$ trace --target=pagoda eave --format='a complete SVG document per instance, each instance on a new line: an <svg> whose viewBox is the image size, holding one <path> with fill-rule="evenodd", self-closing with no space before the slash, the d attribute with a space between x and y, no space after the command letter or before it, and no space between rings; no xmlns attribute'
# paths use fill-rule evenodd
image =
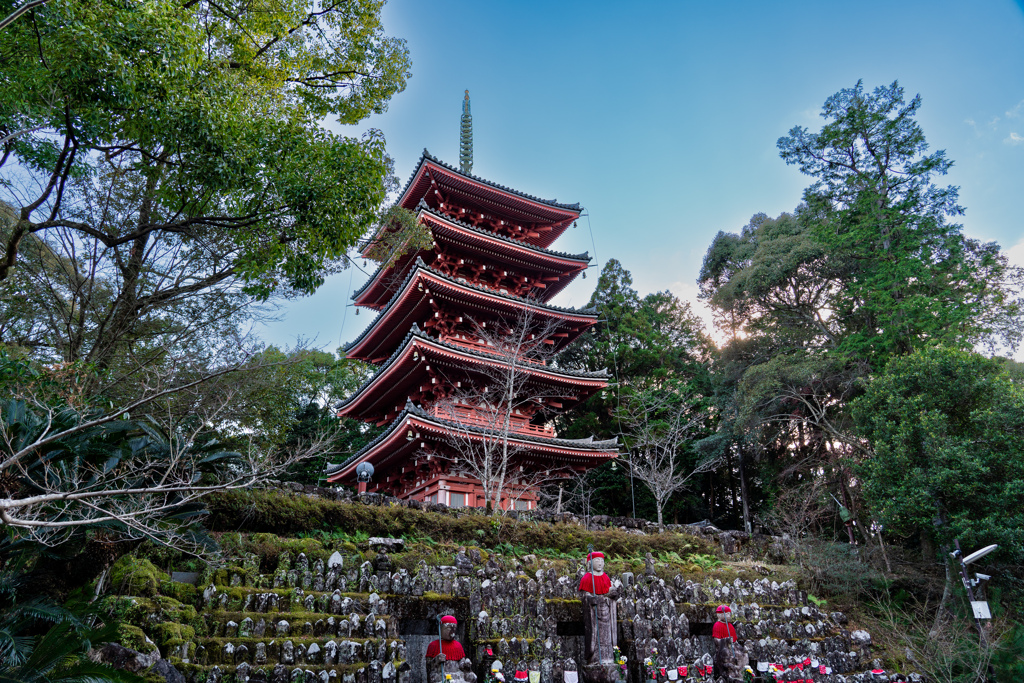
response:
<svg viewBox="0 0 1024 683"><path fill-rule="evenodd" d="M393 415L400 411L406 399L411 396L419 402L435 385L431 384L439 373L452 382L480 374L479 367L497 368L508 361L475 345L437 340L414 328L407 336L401 347L379 367L376 373L357 389L349 399L335 406L338 417L356 417L375 422L378 415ZM555 391L546 393L552 398L544 399L547 405L558 412L567 410L607 386L607 372L576 373L538 363L523 362L520 367L523 373L528 374L536 384L552 387Z"/></svg>
<svg viewBox="0 0 1024 683"><path fill-rule="evenodd" d="M410 210L415 210L421 199L429 198L428 203L437 207L442 190L484 210L511 220L544 227L535 237L529 237L525 241L545 248L556 240L579 216L581 212L578 204L563 204L530 196L472 175L467 175L424 152L417 167L400 196L399 204Z"/></svg>
<svg viewBox="0 0 1024 683"><path fill-rule="evenodd" d="M347 357L379 363L389 357L398 346L412 323L418 320L428 320L435 317L434 307L440 302L457 307L468 316L485 319L490 316L515 320L525 312L536 317L538 321L553 320L561 327L552 340L552 351L557 351L574 340L596 321L598 315L571 309L565 309L517 297L453 279L427 266L420 259L407 277L405 282L371 324L346 349Z"/></svg>
<svg viewBox="0 0 1024 683"><path fill-rule="evenodd" d="M372 464L376 472L386 473L388 468L408 460L422 449L425 443L450 443L453 425L468 439L491 440L501 437L493 432L466 425L457 425L450 421L436 418L420 408L408 407L392 423L385 433L341 465L329 466L327 481L334 483L353 483L356 477L356 467L364 461ZM617 440L595 441L535 437L509 432L507 441L522 453L521 458L527 460L550 462L552 467L558 466L591 468L618 457Z"/></svg>
<svg viewBox="0 0 1024 683"><path fill-rule="evenodd" d="M418 219L430 228L436 245L442 244L457 251L482 254L492 258L494 262L515 270L526 268L538 273L530 287L538 292L538 299L547 302L590 266L591 257L587 254L568 254L530 245L474 227L443 215L421 204ZM436 255L430 250L404 256L389 268L378 268L366 283L351 296L355 304L377 310L384 306L396 283L404 278L405 272L418 256L430 264Z"/></svg>

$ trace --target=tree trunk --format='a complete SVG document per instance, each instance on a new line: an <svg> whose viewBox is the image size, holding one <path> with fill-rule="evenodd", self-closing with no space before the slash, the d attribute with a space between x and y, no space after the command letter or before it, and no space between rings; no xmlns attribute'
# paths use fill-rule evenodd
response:
<svg viewBox="0 0 1024 683"><path fill-rule="evenodd" d="M920 544L922 556L922 561L929 564L935 561L936 557L936 550L931 538L927 533L928 532L922 530L920 534Z"/></svg>
<svg viewBox="0 0 1024 683"><path fill-rule="evenodd" d="M743 453L742 446L739 451L738 463L742 503L742 509L744 529L748 534L752 533L752 525L750 520L749 503L747 483L745 472L745 459Z"/></svg>
<svg viewBox="0 0 1024 683"><path fill-rule="evenodd" d="M934 639L940 630L946 606L951 596L953 583L949 559L944 562L945 568L945 579L944 590L940 601L929 637ZM949 557L946 552L947 548L943 548L943 557Z"/></svg>

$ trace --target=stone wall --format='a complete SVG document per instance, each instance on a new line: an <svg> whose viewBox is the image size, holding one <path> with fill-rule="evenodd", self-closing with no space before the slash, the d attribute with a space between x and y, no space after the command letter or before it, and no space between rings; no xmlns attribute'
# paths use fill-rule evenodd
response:
<svg viewBox="0 0 1024 683"><path fill-rule="evenodd" d="M205 576L198 587L200 623L195 636L163 652L192 683L234 682L315 683L423 683L422 653L436 632L439 616L450 613L459 618L459 636L481 682L495 657L501 659L510 675L515 670L540 671L542 683L561 683L564 670L575 670L582 660L583 634L581 606L576 589L584 566L577 566L574 573L560 574L552 567L527 570L515 560L504 562L492 554L485 562L479 550L460 551L454 566L430 566L422 561L413 572L393 568L384 548L399 549L400 540L370 539L381 551L373 562L336 553L327 561L283 555L274 574L257 574L251 557L244 568ZM644 574L614 577L622 595L618 610L620 647L629 660L629 681L651 680L639 663L655 649L659 667L688 666L688 681L713 681L699 672L712 663L714 644L710 635L717 605L730 604L736 629L752 665L774 663L787 668L779 680L835 683L898 680L896 676L872 677L871 638L865 631L847 631L843 614L821 612L793 583L779 584L768 579L723 584L717 580L661 579L651 570Z"/></svg>

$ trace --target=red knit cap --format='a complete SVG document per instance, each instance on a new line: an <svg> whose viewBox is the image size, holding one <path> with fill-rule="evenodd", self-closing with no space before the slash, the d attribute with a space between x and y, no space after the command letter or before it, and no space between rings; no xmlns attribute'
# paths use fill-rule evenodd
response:
<svg viewBox="0 0 1024 683"><path fill-rule="evenodd" d="M528 680L528 671L523 671L517 670L515 674L515 681L524 681Z"/></svg>
<svg viewBox="0 0 1024 683"><path fill-rule="evenodd" d="M457 624L457 621L455 617L450 615L446 615L441 617L441 623L446 623Z"/></svg>
<svg viewBox="0 0 1024 683"><path fill-rule="evenodd" d="M727 605L719 605L716 610L717 613L731 613L731 608Z"/></svg>
<svg viewBox="0 0 1024 683"><path fill-rule="evenodd" d="M589 553L587 557L588 561L592 560L596 558L600 558L604 559L605 555L599 551L594 551Z"/></svg>

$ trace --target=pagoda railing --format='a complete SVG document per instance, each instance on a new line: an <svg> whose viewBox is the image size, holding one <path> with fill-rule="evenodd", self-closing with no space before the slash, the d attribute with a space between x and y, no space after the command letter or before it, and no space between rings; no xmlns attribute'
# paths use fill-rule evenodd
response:
<svg viewBox="0 0 1024 683"><path fill-rule="evenodd" d="M468 426L479 427L501 432L503 419L500 414L492 413L486 413L479 409L473 409L460 406L443 405L431 407L428 412L438 418ZM549 425L540 426L531 424L526 418L512 416L509 421L509 431L514 433L554 438L555 434L554 428Z"/></svg>
<svg viewBox="0 0 1024 683"><path fill-rule="evenodd" d="M452 337L442 338L445 343L465 348L469 350L480 351L494 355L503 355L484 343ZM535 359L520 357L518 362L542 366L547 366L546 360Z"/></svg>

